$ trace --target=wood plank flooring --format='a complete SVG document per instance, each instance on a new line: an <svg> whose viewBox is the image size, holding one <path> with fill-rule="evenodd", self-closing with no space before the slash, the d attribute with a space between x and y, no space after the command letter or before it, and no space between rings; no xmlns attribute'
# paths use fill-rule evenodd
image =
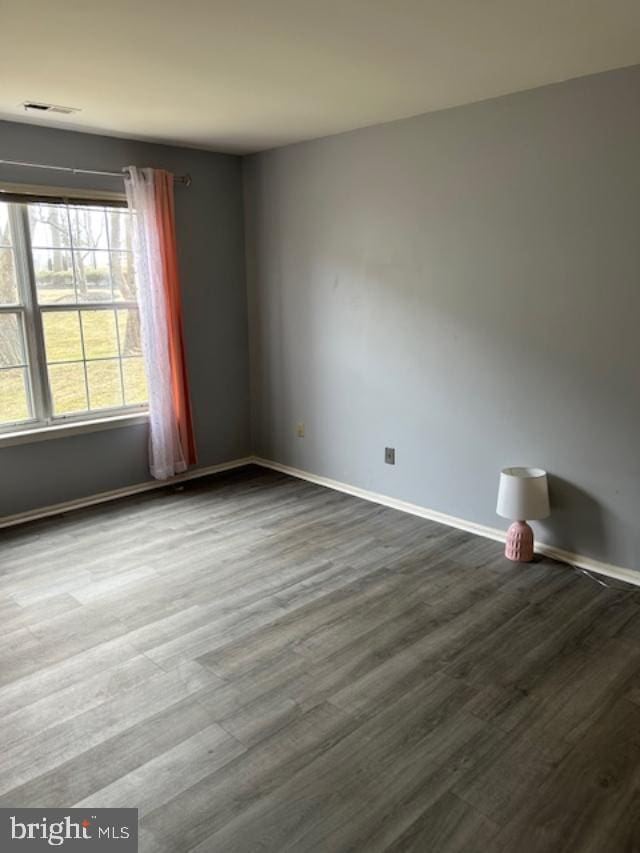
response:
<svg viewBox="0 0 640 853"><path fill-rule="evenodd" d="M519 567L504 560L500 545L276 473L253 467L1 532L0 657L0 806L124 806L140 808L141 851L246 853L250 851L437 851L592 851L598 853L640 850L640 589L606 589L550 559Z"/></svg>

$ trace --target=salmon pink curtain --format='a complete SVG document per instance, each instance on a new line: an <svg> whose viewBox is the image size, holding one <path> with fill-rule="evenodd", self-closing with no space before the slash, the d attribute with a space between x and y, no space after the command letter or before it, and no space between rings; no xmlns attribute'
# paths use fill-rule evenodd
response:
<svg viewBox="0 0 640 853"><path fill-rule="evenodd" d="M167 171L129 167L125 179L127 197L132 216L134 249L144 359L149 395L150 439L150 472L155 479L165 479L183 471L196 461L195 447L183 339L179 282L177 266L173 189L173 176Z"/></svg>

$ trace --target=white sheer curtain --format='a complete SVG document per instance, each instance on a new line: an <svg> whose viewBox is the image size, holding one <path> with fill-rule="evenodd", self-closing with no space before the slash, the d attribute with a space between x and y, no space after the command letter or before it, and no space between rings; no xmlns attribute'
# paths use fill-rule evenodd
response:
<svg viewBox="0 0 640 853"><path fill-rule="evenodd" d="M187 466L179 434L174 407L167 321L168 306L164 287L160 238L161 231L156 201L154 170L129 167L125 179L127 198L132 217L134 251L139 303L143 352L149 395L150 437L150 472L155 479L164 479L186 470Z"/></svg>

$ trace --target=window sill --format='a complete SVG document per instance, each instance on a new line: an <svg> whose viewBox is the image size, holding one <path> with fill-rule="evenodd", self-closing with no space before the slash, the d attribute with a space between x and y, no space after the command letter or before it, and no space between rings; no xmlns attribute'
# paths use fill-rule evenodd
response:
<svg viewBox="0 0 640 853"><path fill-rule="evenodd" d="M51 439L57 439L79 434L83 434L117 428L148 423L148 412L138 412L134 414L129 414L58 424L42 427L38 427L0 434L0 448Z"/></svg>

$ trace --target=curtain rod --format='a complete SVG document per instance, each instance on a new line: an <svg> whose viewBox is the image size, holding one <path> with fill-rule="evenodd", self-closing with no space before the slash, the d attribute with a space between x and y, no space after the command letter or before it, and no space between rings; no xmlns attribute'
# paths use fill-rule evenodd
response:
<svg viewBox="0 0 640 853"><path fill-rule="evenodd" d="M0 159L0 165L4 165L33 168L77 174L83 174L99 176L124 178L125 169L119 172L113 171L91 170L87 169L48 165L35 163ZM191 185L192 181L190 174L180 176L174 176L174 181L182 183L187 187Z"/></svg>

